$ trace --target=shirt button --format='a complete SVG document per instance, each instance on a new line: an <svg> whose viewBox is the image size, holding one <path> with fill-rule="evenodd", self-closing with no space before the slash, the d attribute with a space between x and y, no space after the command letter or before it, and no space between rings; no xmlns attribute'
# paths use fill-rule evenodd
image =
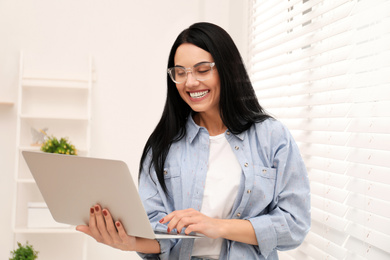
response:
<svg viewBox="0 0 390 260"><path fill-rule="evenodd" d="M235 146L235 150L238 150L240 148L237 146Z"/></svg>
<svg viewBox="0 0 390 260"><path fill-rule="evenodd" d="M168 173L166 170L162 173L165 175L169 174Z"/></svg>
<svg viewBox="0 0 390 260"><path fill-rule="evenodd" d="M245 163L244 166L247 167L248 167L248 163Z"/></svg>
<svg viewBox="0 0 390 260"><path fill-rule="evenodd" d="M248 194L252 192L251 191L250 189L248 190L247 191Z"/></svg>
<svg viewBox="0 0 390 260"><path fill-rule="evenodd" d="M239 217L241 216L241 213L237 213L236 216Z"/></svg>
<svg viewBox="0 0 390 260"><path fill-rule="evenodd" d="M262 172L265 173L268 171L265 169L263 169Z"/></svg>
<svg viewBox="0 0 390 260"><path fill-rule="evenodd" d="M226 134L229 135L230 135L230 131L227 131Z"/></svg>

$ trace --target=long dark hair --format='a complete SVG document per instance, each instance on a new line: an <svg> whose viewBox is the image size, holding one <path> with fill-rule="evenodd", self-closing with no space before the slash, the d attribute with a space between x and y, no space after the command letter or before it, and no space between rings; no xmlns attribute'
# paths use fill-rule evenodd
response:
<svg viewBox="0 0 390 260"><path fill-rule="evenodd" d="M265 112L259 103L256 96L239 52L231 37L225 30L218 26L210 23L195 23L187 29L180 33L173 45L170 52L168 62L168 68L175 66L174 62L174 58L177 48L184 43L191 43L211 54L216 65L220 79L220 113L223 123L232 133L237 134L247 130L253 123L262 121L270 117ZM171 144L183 138L186 134L186 121L192 110L182 99L177 91L175 83L167 76L167 98L161 118L155 129L150 136L144 148L140 163L140 175L147 155L151 151L151 160L149 166L149 170L153 166L156 172L158 180L162 188L166 193L166 186L164 180L164 164L170 148Z"/></svg>

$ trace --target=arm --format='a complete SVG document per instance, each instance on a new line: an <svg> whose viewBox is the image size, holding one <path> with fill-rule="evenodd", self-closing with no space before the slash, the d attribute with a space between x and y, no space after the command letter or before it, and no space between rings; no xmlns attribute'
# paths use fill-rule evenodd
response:
<svg viewBox="0 0 390 260"><path fill-rule="evenodd" d="M167 231L169 232L176 228L179 234L185 227L185 234L189 234L193 232L199 233L211 238L222 238L226 239L254 245L257 245L256 235L251 223L247 220L239 219L217 219L209 217L193 209L188 209L184 210L180 210L172 212L159 221L162 224L169 222Z"/></svg>
<svg viewBox="0 0 390 260"><path fill-rule="evenodd" d="M309 230L311 222L310 209L310 186L307 171L297 146L287 128L280 124L267 131L272 133L270 140L269 147L271 147L269 154L270 162L275 171L273 177L269 176L267 178L273 178L275 191L271 202L267 208L267 214L257 216L249 219L254 227L259 245L259 250L265 257L274 250L289 250L295 248L301 244Z"/></svg>

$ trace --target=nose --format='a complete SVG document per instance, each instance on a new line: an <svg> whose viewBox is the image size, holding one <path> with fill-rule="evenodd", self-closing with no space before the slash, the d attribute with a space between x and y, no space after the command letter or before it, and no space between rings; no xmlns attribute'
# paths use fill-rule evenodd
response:
<svg viewBox="0 0 390 260"><path fill-rule="evenodd" d="M188 71L187 74L187 78L185 83L186 87L191 87L196 86L200 83L199 82L193 75L193 72L192 71Z"/></svg>

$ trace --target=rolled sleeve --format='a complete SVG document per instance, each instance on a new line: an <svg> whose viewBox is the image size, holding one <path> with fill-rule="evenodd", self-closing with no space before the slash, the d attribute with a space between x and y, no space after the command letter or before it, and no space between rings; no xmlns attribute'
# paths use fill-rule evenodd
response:
<svg viewBox="0 0 390 260"><path fill-rule="evenodd" d="M273 251L274 251L277 246L277 234L274 227L272 222L269 216L265 215L258 217L249 219L249 220L254 228L256 236L258 242L258 246L261 254L266 258L267 258L269 254Z"/></svg>
<svg viewBox="0 0 390 260"><path fill-rule="evenodd" d="M158 242L160 246L160 250L161 250L160 254L148 254L138 253L139 256L143 259L154 259L165 260L169 260L171 247L172 247L172 242L168 239L157 239Z"/></svg>

